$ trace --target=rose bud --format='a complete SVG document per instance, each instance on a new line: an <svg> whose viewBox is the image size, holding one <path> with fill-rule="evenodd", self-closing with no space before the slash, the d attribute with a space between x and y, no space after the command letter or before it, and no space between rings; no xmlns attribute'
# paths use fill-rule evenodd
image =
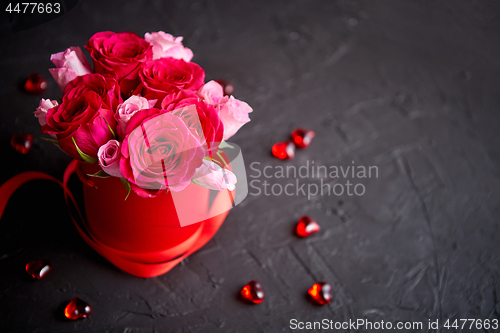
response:
<svg viewBox="0 0 500 333"><path fill-rule="evenodd" d="M68 83L79 76L92 73L91 68L86 59L82 51L79 47L70 47L64 51L51 55L51 60L57 68L53 68L49 69L54 79L58 84L63 92Z"/></svg>
<svg viewBox="0 0 500 333"><path fill-rule="evenodd" d="M193 56L193 52L188 48L184 47L182 44L183 37L174 37L170 34L166 33L162 31L157 31L159 32L146 33L144 38L152 45L153 55L153 60L166 57L171 57L177 59L181 59L187 62L191 60Z"/></svg>
<svg viewBox="0 0 500 333"><path fill-rule="evenodd" d="M108 142L100 147L97 154L98 162L101 167L103 171L112 176L117 177L122 177L119 164L121 156L120 146L120 142L116 140L109 140Z"/></svg>
<svg viewBox="0 0 500 333"><path fill-rule="evenodd" d="M208 82L200 88L197 92L198 97L202 98L205 102L211 105L218 105L221 101L224 96L223 88L220 84L213 80Z"/></svg>
<svg viewBox="0 0 500 333"><path fill-rule="evenodd" d="M134 95L130 97L125 101L122 104L118 105L117 110L115 114L115 118L117 122L117 131L120 138L124 137L126 126L131 117L137 112L143 109L148 109L154 107L157 101L155 100L148 100L142 97Z"/></svg>
<svg viewBox="0 0 500 333"><path fill-rule="evenodd" d="M39 106L34 113L35 117L37 117L40 124L42 126L46 124L46 119L47 111L52 108L58 105L58 103L56 100L44 99L42 98L40 102Z"/></svg>
<svg viewBox="0 0 500 333"><path fill-rule="evenodd" d="M193 182L198 185L214 190L234 190L237 179L235 175L230 171L222 168L217 164L211 161L204 159L202 165L196 171L193 177Z"/></svg>
<svg viewBox="0 0 500 333"><path fill-rule="evenodd" d="M250 121L248 114L253 111L251 107L245 102L236 99L232 96L228 97L226 96L217 107L219 116L224 126L224 134L223 139L226 140L233 136L242 126Z"/></svg>

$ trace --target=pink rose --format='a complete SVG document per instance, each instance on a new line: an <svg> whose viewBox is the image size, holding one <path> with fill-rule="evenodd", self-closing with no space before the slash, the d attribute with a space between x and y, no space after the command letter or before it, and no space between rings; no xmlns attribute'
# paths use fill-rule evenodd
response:
<svg viewBox="0 0 500 333"><path fill-rule="evenodd" d="M58 105L58 103L56 100L44 99L42 98L40 102L39 106L34 113L36 118L37 117L40 124L42 126L46 124L46 119L47 111L52 108Z"/></svg>
<svg viewBox="0 0 500 333"><path fill-rule="evenodd" d="M51 55L51 60L57 68L53 68L49 69L54 79L58 84L63 92L67 84L74 79L79 76L92 73L91 68L86 59L82 51L79 47L70 47L64 51Z"/></svg>
<svg viewBox="0 0 500 333"><path fill-rule="evenodd" d="M250 121L248 114L253 111L251 107L246 103L242 101L235 99L232 95L228 98L227 96L222 99L221 103L217 107L219 112L219 116L224 126L224 134L223 139L226 140L233 136L242 126Z"/></svg>
<svg viewBox="0 0 500 333"><path fill-rule="evenodd" d="M119 164L121 156L120 146L120 142L114 140L110 140L100 147L97 154L98 162L101 167L103 171L112 176L117 177L122 177Z"/></svg>
<svg viewBox="0 0 500 333"><path fill-rule="evenodd" d="M230 171L224 168L222 168L217 164L211 161L204 159L202 165L196 171L193 177L193 182L198 185L214 190L229 190L231 191L235 189L235 185L237 181L236 176Z"/></svg>
<svg viewBox="0 0 500 333"><path fill-rule="evenodd" d="M184 47L182 44L183 37L174 37L170 34L166 33L162 31L147 33L145 35L145 40L149 42L152 46L153 52L153 60L166 57L171 57L177 59L182 59L187 62L191 60L193 56L193 52L188 48Z"/></svg>
<svg viewBox="0 0 500 333"><path fill-rule="evenodd" d="M232 96L228 97L224 95L223 87L215 81L210 81L197 90L197 96L203 99L207 103L216 107L218 114L224 125L224 135L223 139L226 140L232 136L246 123L250 121L248 113L252 112L252 108L246 103L236 99Z"/></svg>
<svg viewBox="0 0 500 333"><path fill-rule="evenodd" d="M117 131L120 138L124 137L126 126L131 117L137 112L143 109L147 109L152 108L156 104L156 100L148 100L142 97L134 95L130 97L125 101L122 104L118 105L117 110L115 114L115 118L117 122Z"/></svg>
<svg viewBox="0 0 500 333"><path fill-rule="evenodd" d="M213 105L218 105L221 101L224 96L223 88L220 84L215 81L211 80L213 81L210 81L204 85L197 91L197 95L201 98L207 103Z"/></svg>
<svg viewBox="0 0 500 333"><path fill-rule="evenodd" d="M131 184L132 189L141 197L152 197L160 191L166 189L174 191L181 191L189 184L195 172L201 165L206 153L198 140L190 131L182 119L165 110L153 108L136 113L130 120L127 126L121 150L120 169L121 173Z"/></svg>
<svg viewBox="0 0 500 333"><path fill-rule="evenodd" d="M109 31L105 31L94 34L90 39L88 45L85 46L94 60L94 72L101 74L109 74L115 76L123 93L127 96L135 89L138 83L138 73L141 67L142 63L152 59L152 48L149 42L130 32L124 32L116 33Z"/></svg>

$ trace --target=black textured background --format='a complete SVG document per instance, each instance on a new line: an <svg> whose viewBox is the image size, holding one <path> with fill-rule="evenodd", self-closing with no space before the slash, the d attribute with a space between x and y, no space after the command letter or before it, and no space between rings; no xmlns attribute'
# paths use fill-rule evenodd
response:
<svg viewBox="0 0 500 333"><path fill-rule="evenodd" d="M246 165L260 161L261 166L302 165L308 160L318 165L377 165L380 178L355 180L367 186L365 196L353 196L252 196L231 211L219 233L209 244L163 276L150 279L135 278L119 271L90 249L77 235L65 207L62 192L55 184L39 181L24 186L13 196L0 223L0 332L268 332L289 331L289 320L311 321L325 318L340 321L363 318L373 321L423 321L462 318L495 319L500 315L499 255L500 149L500 3L496 1L346 1L261 1L117 1L82 0L65 14L39 26L13 33L3 7L0 46L0 182L28 169L42 171L59 178L70 159L51 144L40 139L41 131L32 113L41 97L54 98L62 94L48 72L50 55L71 46L83 46L92 34L102 30L144 32L161 30L185 37L184 43L194 51L194 60L206 70L207 79L225 78L235 85L235 96L253 106L252 121L230 140L242 148ZM295 125L313 129L318 135L309 149L298 152L294 160L283 162L270 157L271 144L287 139ZM315 306L305 297L309 286L324 279L333 284L336 296L328 306ZM90 303L94 312L89 318L72 322L64 320L61 309L76 295ZM252 278L261 281L267 297L261 305L247 305L237 298L240 288ZM293 235L294 223L303 213L313 216L323 228L320 233L304 240ZM55 269L42 281L33 281L23 270L29 260L50 258ZM40 72L51 85L43 96L28 95L19 87L31 72ZM35 148L23 157L9 146L10 136L17 133L35 134ZM270 179L283 185L291 180Z"/></svg>

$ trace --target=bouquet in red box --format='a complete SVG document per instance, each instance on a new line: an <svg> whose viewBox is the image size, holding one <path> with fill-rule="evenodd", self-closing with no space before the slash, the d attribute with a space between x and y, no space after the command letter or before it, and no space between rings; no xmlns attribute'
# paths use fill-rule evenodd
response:
<svg viewBox="0 0 500 333"><path fill-rule="evenodd" d="M246 191L246 180L240 152L234 155L223 148L236 148L225 142L250 120L248 115L252 110L247 103L226 95L222 86L215 81L205 82L205 71L190 59L194 56L191 50L183 46L182 39L163 32L146 33L144 39L131 32L116 33L107 31L94 34L85 47L95 63L93 71L80 47L71 47L50 57L56 67L49 70L63 92L62 101L42 99L35 113L42 127L42 132L52 136L51 140L78 162L74 162L77 173L84 182L86 221L76 224L83 238L96 250L117 266L134 275L147 277L162 274L188 255L206 243L216 232L231 207L235 205L236 183ZM242 169L243 177L239 176L237 171Z"/></svg>

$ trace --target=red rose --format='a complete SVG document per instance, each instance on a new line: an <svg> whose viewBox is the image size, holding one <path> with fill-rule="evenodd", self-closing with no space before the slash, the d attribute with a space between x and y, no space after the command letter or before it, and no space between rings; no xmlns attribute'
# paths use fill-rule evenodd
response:
<svg viewBox="0 0 500 333"><path fill-rule="evenodd" d="M181 59L176 59L169 57L146 62L142 67L139 73L141 84L138 88L142 91L137 90L133 93L141 93L142 96L148 99L158 99L157 105L159 105L164 97L168 94L176 93L183 90L195 91L203 85L205 74L203 69L198 65L192 62L186 62Z"/></svg>
<svg viewBox="0 0 500 333"><path fill-rule="evenodd" d="M215 148L212 144L216 142L216 147L223 139L224 128L222 122L213 106L199 99L196 94L190 91L182 91L178 93L166 96L163 100L161 105L162 109L169 111L183 119L190 129L198 138L200 142L208 150ZM190 112L186 107L195 104L197 113Z"/></svg>
<svg viewBox="0 0 500 333"><path fill-rule="evenodd" d="M86 91L94 91L100 96L107 109L116 110L118 104L122 103L119 86L117 84L115 78L107 75L105 76L98 74L86 74L88 75L79 76L68 83L64 91L63 100L70 99L75 99L81 96Z"/></svg>
<svg viewBox="0 0 500 333"><path fill-rule="evenodd" d="M107 108L106 104L102 102L101 97L94 91L88 90L83 92L75 98L67 98L59 105L48 110L46 118L47 124L42 127L42 132L55 135L59 142L61 148L73 158L81 161L83 160L76 147L75 143L82 152L92 158L97 158L98 148L112 138L112 134L109 125L114 132L116 124L115 122L113 111Z"/></svg>
<svg viewBox="0 0 500 333"><path fill-rule="evenodd" d="M128 96L136 87L138 83L138 74L141 64L152 59L152 48L149 42L130 32L123 32L117 33L107 31L94 34L90 39L88 45L85 46L94 60L94 72L102 74L107 74L114 75L117 79L124 94Z"/></svg>

